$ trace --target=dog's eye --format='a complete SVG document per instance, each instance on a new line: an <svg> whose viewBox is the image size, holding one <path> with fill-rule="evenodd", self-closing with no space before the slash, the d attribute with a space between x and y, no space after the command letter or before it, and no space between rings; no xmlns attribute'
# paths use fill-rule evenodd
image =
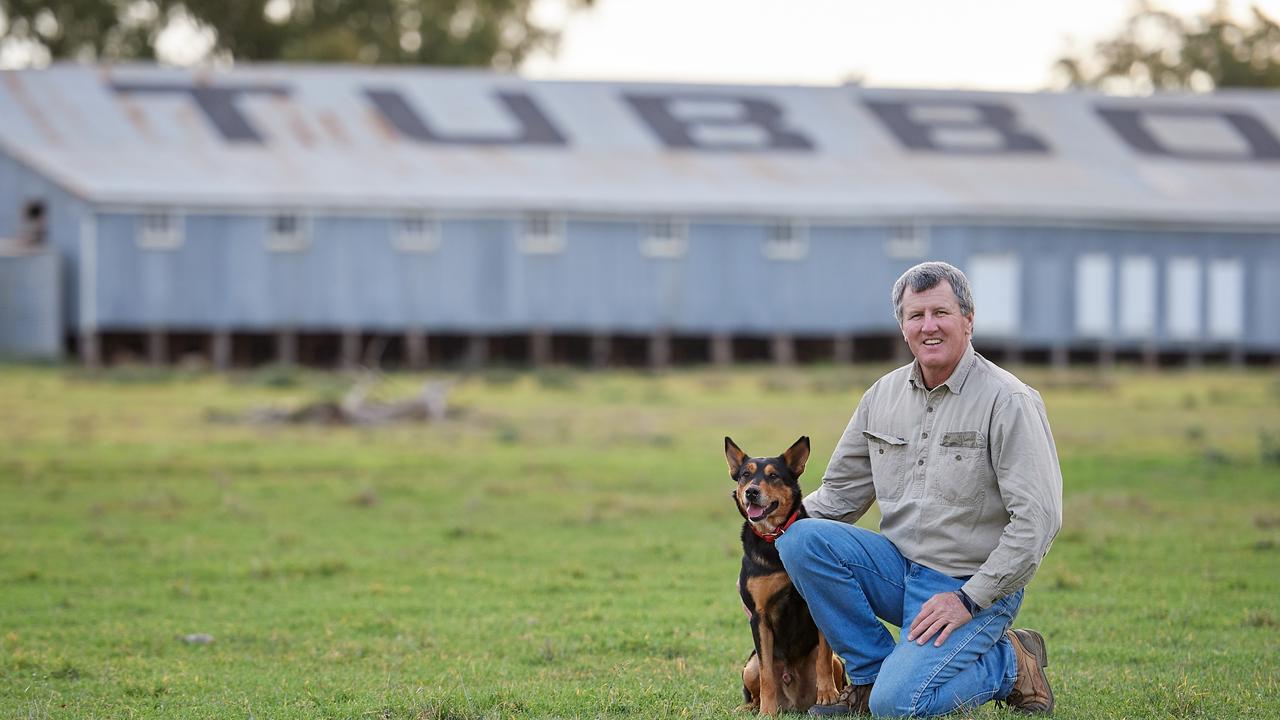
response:
<svg viewBox="0 0 1280 720"><path fill-rule="evenodd" d="M768 479L772 481L780 480L780 476L776 474L768 474Z"/></svg>

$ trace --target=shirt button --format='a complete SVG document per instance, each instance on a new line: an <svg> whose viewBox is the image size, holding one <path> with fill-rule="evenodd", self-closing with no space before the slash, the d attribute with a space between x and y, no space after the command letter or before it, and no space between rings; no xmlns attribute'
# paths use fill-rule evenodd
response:
<svg viewBox="0 0 1280 720"><path fill-rule="evenodd" d="M929 435L928 432L923 432L922 435L922 439L927 439Z"/></svg>
<svg viewBox="0 0 1280 720"><path fill-rule="evenodd" d="M957 461L962 460L962 456L958 454L954 457Z"/></svg>
<svg viewBox="0 0 1280 720"><path fill-rule="evenodd" d="M934 408L932 406L928 406L927 408L927 412L931 413L934 412Z"/></svg>
<svg viewBox="0 0 1280 720"><path fill-rule="evenodd" d="M884 450L883 448L879 448L878 451L879 454L884 454Z"/></svg>
<svg viewBox="0 0 1280 720"><path fill-rule="evenodd" d="M922 466L924 464L924 460L922 459L920 459L917 464Z"/></svg>

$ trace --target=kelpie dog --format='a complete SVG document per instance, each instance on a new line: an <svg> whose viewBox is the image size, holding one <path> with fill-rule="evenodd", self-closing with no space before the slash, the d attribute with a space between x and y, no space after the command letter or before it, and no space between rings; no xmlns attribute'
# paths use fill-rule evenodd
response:
<svg viewBox="0 0 1280 720"><path fill-rule="evenodd" d="M811 705L835 703L837 695L846 683L843 662L834 654L811 618L806 604L789 579L773 543L797 520L807 517L798 480L810 454L809 437L802 437L779 457L749 457L727 436L724 443L731 477L738 484L732 494L745 521L741 536L744 552L739 580L740 595L749 614L755 648L743 670L744 700L763 714L776 714L779 710L806 711Z"/></svg>

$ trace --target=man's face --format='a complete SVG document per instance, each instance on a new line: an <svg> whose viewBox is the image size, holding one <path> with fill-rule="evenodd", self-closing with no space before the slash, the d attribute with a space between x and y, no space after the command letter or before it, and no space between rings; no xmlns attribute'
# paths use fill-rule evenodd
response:
<svg viewBox="0 0 1280 720"><path fill-rule="evenodd" d="M926 383L932 387L947 379L966 350L973 326L973 315L962 316L957 298L949 283L944 280L933 288L917 293L908 286L901 302L903 336L921 367Z"/></svg>

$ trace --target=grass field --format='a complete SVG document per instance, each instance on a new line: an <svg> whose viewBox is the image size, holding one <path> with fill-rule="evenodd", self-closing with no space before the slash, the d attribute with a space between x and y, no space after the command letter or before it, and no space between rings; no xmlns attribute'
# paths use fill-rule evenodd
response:
<svg viewBox="0 0 1280 720"><path fill-rule="evenodd" d="M664 374L494 371L460 378L450 397L459 414L445 423L372 429L255 426L211 421L211 416L340 395L350 377L271 370L227 378L115 370L92 378L64 368L0 367L0 716L22 718L236 718L733 717L741 698L737 674L751 642L734 588L740 549L721 447L726 433L756 455L781 452L800 434L811 435L815 454L804 486L814 487L861 391L886 368L749 369ZM1018 625L1039 628L1048 638L1060 718L1280 718L1280 376L1274 372L1060 374L1030 369L1024 374L1045 396L1061 455L1065 486L1065 526L1027 595ZM379 391L387 396L412 395L422 377L390 376ZM1007 716L989 705L977 717Z"/></svg>

